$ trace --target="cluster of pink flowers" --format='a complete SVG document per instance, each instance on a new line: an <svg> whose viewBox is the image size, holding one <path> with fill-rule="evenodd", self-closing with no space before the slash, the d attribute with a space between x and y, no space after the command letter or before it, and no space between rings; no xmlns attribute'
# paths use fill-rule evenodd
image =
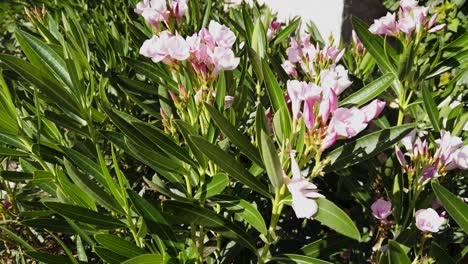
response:
<svg viewBox="0 0 468 264"><path fill-rule="evenodd" d="M415 216L415 223L417 228L423 232L438 232L440 228L445 222L445 218L439 215L435 210L431 208L417 210ZM383 223L387 223L387 217L392 214L392 206L391 202L383 199L377 199L371 206L371 210L375 218L379 220Z"/></svg>
<svg viewBox="0 0 468 264"><path fill-rule="evenodd" d="M463 141L459 137L453 136L448 131L441 130L441 138L436 141L438 148L433 156L431 154L428 149L428 145L427 141L416 137L416 131L414 130L404 138L401 141L407 151L404 154L398 146L395 147L396 156L404 171L411 172L415 171L416 169L413 164L423 164L422 174L419 180L422 183L429 179L435 178L446 172L447 170L458 169L468 170L468 145L463 145ZM406 156L410 158L411 164L406 161Z"/></svg>
<svg viewBox="0 0 468 264"><path fill-rule="evenodd" d="M188 8L188 0L177 0L169 1L169 7L165 0L145 0L138 3L135 9L134 8L135 13L139 14L143 16L146 22L150 24L159 30L160 28L160 23L162 22L167 25L168 25L171 17L175 18L179 24L181 22L183 17L186 13Z"/></svg>
<svg viewBox="0 0 468 264"><path fill-rule="evenodd" d="M317 42L316 47L310 43L310 34L303 34L298 41L293 37L291 37L291 46L286 50L288 58L282 65L283 69L289 74L296 78L298 75L296 66L297 62L305 73L309 73L313 76L316 76L317 69L324 68L318 66L326 66L337 63L343 57L345 50L338 50L337 46L327 45L322 50Z"/></svg>
<svg viewBox="0 0 468 264"><path fill-rule="evenodd" d="M317 186L310 182L302 175L299 167L295 159L294 151L290 153L291 165L292 177L287 183L287 187L290 192L292 196L292 207L296 214L297 218L307 218L311 219L318 211L318 207L317 202L312 198L323 198L325 197L317 192Z"/></svg>
<svg viewBox="0 0 468 264"><path fill-rule="evenodd" d="M385 106L385 102L376 99L367 105L359 109L355 107L349 108L338 108L338 102L337 95L343 91L343 84L338 77L334 79L330 77L334 81L323 81L321 87L312 83L302 82L295 80L288 80L287 85L288 95L291 102L292 114L294 120L302 119L309 130L314 130L315 134L321 135L320 138L322 151L334 144L337 139L342 138L350 138L355 136L366 128L369 122L377 117L381 112ZM326 75L330 74L336 77L336 73L325 72L320 75ZM335 68L329 71L334 72Z"/></svg>
<svg viewBox="0 0 468 264"><path fill-rule="evenodd" d="M386 35L391 35L395 36L402 32L409 36L414 31L426 30L431 33L440 31L445 28L445 24L435 25L438 15L437 13L427 20L428 12L428 8L423 6L418 6L418 0L401 0L398 19L397 21L395 13L388 13L382 18L374 20L374 22L369 29L373 34Z"/></svg>
<svg viewBox="0 0 468 264"><path fill-rule="evenodd" d="M188 37L185 39L178 34L174 35L167 31L163 31L158 36L154 36L150 39L144 42L140 50L140 54L150 58L155 62L163 62L170 65L176 64L179 61L183 61L188 60L191 64L197 73L206 79L209 71L213 77L221 70L232 70L236 68L239 63L239 58L235 56L232 47L236 39L235 34L228 28L215 21L211 21L209 25L208 29L204 28L200 30L200 32Z"/></svg>

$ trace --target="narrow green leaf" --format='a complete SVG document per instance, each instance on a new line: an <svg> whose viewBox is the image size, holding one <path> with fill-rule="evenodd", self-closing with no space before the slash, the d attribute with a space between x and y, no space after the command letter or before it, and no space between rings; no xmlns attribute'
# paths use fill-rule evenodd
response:
<svg viewBox="0 0 468 264"><path fill-rule="evenodd" d="M330 262L311 257L302 255L292 254L285 254L285 255L278 257L272 257L274 258L270 259L278 263L289 263L308 264L330 264L333 262Z"/></svg>
<svg viewBox="0 0 468 264"><path fill-rule="evenodd" d="M69 258L63 256L59 256L42 252L34 251L27 251L24 253L32 258L44 263L51 264L59 264L72 263L69 259Z"/></svg>
<svg viewBox="0 0 468 264"><path fill-rule="evenodd" d="M55 104L64 111L70 111L79 115L81 112L81 108L79 103L76 98L72 95L55 79L54 79L43 70L19 58L8 55L0 55L0 60L9 68L17 73L27 81L38 88L46 97L47 101Z"/></svg>
<svg viewBox="0 0 468 264"><path fill-rule="evenodd" d="M63 81L67 85L72 88L73 86L71 79L66 67L66 64L63 58L59 56L56 52L45 43L39 39L21 30L17 29L15 33L16 38L30 61L37 67L46 67L59 76Z"/></svg>
<svg viewBox="0 0 468 264"><path fill-rule="evenodd" d="M234 198L222 196L220 196L220 199L214 197L214 200L229 211L235 213L235 215L239 217L249 224L259 232L262 234L267 235L267 228L263 217L255 206L247 201L243 199Z"/></svg>
<svg viewBox="0 0 468 264"><path fill-rule="evenodd" d="M119 255L114 252L107 249L103 247L96 246L94 249L95 253L103 260L111 264L120 264L125 261L128 260L128 257L123 256Z"/></svg>
<svg viewBox="0 0 468 264"><path fill-rule="evenodd" d="M94 236L94 237L98 243L99 243L104 247L111 251L123 256L130 258L138 256L142 254L145 254L145 250L126 240L117 236L108 234L98 234Z"/></svg>
<svg viewBox="0 0 468 264"><path fill-rule="evenodd" d="M214 211L191 204L171 200L164 203L164 211L171 214L177 219L183 223L202 225L209 229L222 234L222 235L235 241L255 252L257 250L251 237L240 227L231 222L228 221L218 215Z"/></svg>
<svg viewBox="0 0 468 264"><path fill-rule="evenodd" d="M192 152L193 155L201 166L203 167L207 167L208 165L208 161L202 152L197 148L195 146L190 138L191 135L198 135L197 131L191 126L183 121L181 120L175 120L174 122L176 125L179 131L182 135L185 141L185 142L189 147Z"/></svg>
<svg viewBox="0 0 468 264"><path fill-rule="evenodd" d="M162 149L166 154L171 155L193 166L198 165L194 161L188 154L187 152L178 145L168 136L161 130L149 124L141 122L130 122L136 128L151 141L156 145Z"/></svg>
<svg viewBox="0 0 468 264"><path fill-rule="evenodd" d="M74 234L76 233L74 229L67 223L67 221L60 217L50 218L37 218L26 220L21 221L21 224L30 227L38 229L45 229L54 232L58 232L70 234Z"/></svg>
<svg viewBox="0 0 468 264"><path fill-rule="evenodd" d="M269 135L262 130L261 133L261 147L263 160L266 168L266 171L272 185L277 189L281 187L283 183L283 172L282 165L277 152L274 144Z"/></svg>
<svg viewBox="0 0 468 264"><path fill-rule="evenodd" d="M440 131L439 118L439 111L435 102L430 92L427 87L423 87L422 89L422 93L423 97L424 107L428 115L432 125L435 131Z"/></svg>
<svg viewBox="0 0 468 264"><path fill-rule="evenodd" d="M227 137L250 159L258 165L262 167L264 166L257 149L251 144L249 138L241 133L227 120L213 107L205 103L205 106L216 124Z"/></svg>
<svg viewBox="0 0 468 264"><path fill-rule="evenodd" d="M216 146L210 143L202 137L196 136L192 136L191 138L196 147L200 149L207 157L215 163L227 173L232 177L251 188L257 192L267 197L271 198L271 194L268 193L268 188L265 186L252 175L236 160L231 156Z"/></svg>
<svg viewBox="0 0 468 264"><path fill-rule="evenodd" d="M109 210L121 213L125 213L124 212L115 199L111 196L104 190L87 176L78 171L68 160L64 160L64 164L68 175L79 188L85 192L97 202Z"/></svg>
<svg viewBox="0 0 468 264"><path fill-rule="evenodd" d="M68 159L69 159L80 168L87 173L97 180L100 184L108 189L106 180L99 165L87 156L75 150L62 146L60 146L60 149L64 152Z"/></svg>
<svg viewBox="0 0 468 264"><path fill-rule="evenodd" d="M441 202L444 208L460 227L468 234L468 205L459 198L453 194L448 190L442 186L435 182L432 182L432 187L436 195Z"/></svg>
<svg viewBox="0 0 468 264"><path fill-rule="evenodd" d="M55 202L42 202L46 207L56 212L61 215L77 221L94 225L98 226L104 229L113 229L125 227L124 223L109 216L101 214L91 210L81 207L68 204L59 203Z"/></svg>
<svg viewBox="0 0 468 264"><path fill-rule="evenodd" d="M319 209L317 215L313 217L324 225L347 237L360 241L361 237L360 233L356 226L349 216L342 210L332 202L324 198L319 198L315 201L317 201Z"/></svg>
<svg viewBox="0 0 468 264"><path fill-rule="evenodd" d="M264 58L266 54L267 45L266 32L263 25L262 21L259 16L256 20L251 39L251 46L253 50L257 53L260 58Z"/></svg>
<svg viewBox="0 0 468 264"><path fill-rule="evenodd" d="M152 63L142 62L144 61L128 58L125 59L129 66L133 68L139 73L144 75L159 85L163 86L168 88L177 94L178 94L178 87L177 82L174 81L171 76L170 76Z"/></svg>
<svg viewBox="0 0 468 264"><path fill-rule="evenodd" d="M287 38L295 31L301 22L301 17L297 18L288 24L285 28L278 32L278 33L274 39L272 41L272 46L275 46L282 43Z"/></svg>
<svg viewBox="0 0 468 264"><path fill-rule="evenodd" d="M13 149L1 146L0 147L0 156L10 156L21 157L25 157L30 156L30 154L22 151L20 151Z"/></svg>
<svg viewBox="0 0 468 264"><path fill-rule="evenodd" d="M329 256L342 251L351 247L356 243L355 241L343 236L336 234L334 234L315 241L302 247L301 252L305 255L312 257L324 257Z"/></svg>
<svg viewBox="0 0 468 264"><path fill-rule="evenodd" d="M388 247L388 259L389 263L409 264L411 263L410 259L408 257L401 247L399 243L393 240L389 240Z"/></svg>
<svg viewBox="0 0 468 264"><path fill-rule="evenodd" d="M153 254L144 254L127 260L121 263L124 264L163 264L164 262L164 260L162 256L161 255Z"/></svg>
<svg viewBox="0 0 468 264"><path fill-rule="evenodd" d="M226 80L224 71L222 71L218 74L218 78L216 88L216 94L215 101L216 109L220 110L218 111L222 111L224 110L224 106L226 93Z"/></svg>
<svg viewBox="0 0 468 264"><path fill-rule="evenodd" d="M339 106L348 105L354 105L359 107L365 104L375 98L380 94L386 90L393 82L395 78L395 74L387 73L370 83L360 89L351 95L340 101Z"/></svg>
<svg viewBox="0 0 468 264"><path fill-rule="evenodd" d="M4 180L15 182L24 182L27 180L32 180L33 178L33 174L31 173L22 172L10 171L0 171L0 177Z"/></svg>
<svg viewBox="0 0 468 264"><path fill-rule="evenodd" d="M15 240L24 247L28 250L33 251L35 251L34 247L33 247L27 242L22 238L17 235L16 234L16 233L9 230L6 226L2 225L0 225L0 230L1 230L8 236L14 240Z"/></svg>
<svg viewBox="0 0 468 264"><path fill-rule="evenodd" d="M282 108L282 107L287 108L286 102L284 98L284 94L282 89L280 87L275 75L273 73L269 66L267 61L266 60L262 60L262 68L265 81L266 90L268 95L274 111L277 111Z"/></svg>
<svg viewBox="0 0 468 264"><path fill-rule="evenodd" d="M176 238L169 224L159 210L143 198L139 196L136 192L129 190L128 193L130 199L135 207L137 212L142 216L149 229L156 234L162 239L170 246L169 249L173 255L177 255L177 251L175 250L175 246Z"/></svg>
<svg viewBox="0 0 468 264"><path fill-rule="evenodd" d="M337 148L327 155L331 162L324 170L327 171L334 171L348 167L366 160L374 156L384 150L392 146L402 138L414 128L417 124L406 124L401 126L396 126L388 129L384 129L364 136Z"/></svg>
<svg viewBox="0 0 468 264"><path fill-rule="evenodd" d="M220 194L228 185L229 183L229 179L227 175L223 173L217 173L209 179L204 188L196 193L194 197L196 199L200 199L201 197L205 198L209 198L216 195Z"/></svg>
<svg viewBox="0 0 468 264"><path fill-rule="evenodd" d="M372 34L368 29L369 26L363 21L356 17L352 17L352 21L353 27L364 46L374 58L381 69L385 73L393 73L395 76L397 73L395 67L391 64L390 60L387 56L387 54L390 56L395 56L395 53L390 45L385 43L385 41L382 37Z"/></svg>

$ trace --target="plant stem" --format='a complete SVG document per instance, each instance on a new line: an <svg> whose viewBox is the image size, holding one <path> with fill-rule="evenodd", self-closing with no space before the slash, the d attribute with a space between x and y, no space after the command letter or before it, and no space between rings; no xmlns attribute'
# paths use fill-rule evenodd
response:
<svg viewBox="0 0 468 264"><path fill-rule="evenodd" d="M269 234L268 239L269 240L263 248L262 253L258 261L259 264L262 264L266 262L267 257L269 250L270 246L276 241L270 239L272 234L273 235L274 235L284 204L280 202L285 193L286 189L286 185L284 183L280 188L275 191L275 197L273 201L272 210L272 214L270 224L268 231Z"/></svg>

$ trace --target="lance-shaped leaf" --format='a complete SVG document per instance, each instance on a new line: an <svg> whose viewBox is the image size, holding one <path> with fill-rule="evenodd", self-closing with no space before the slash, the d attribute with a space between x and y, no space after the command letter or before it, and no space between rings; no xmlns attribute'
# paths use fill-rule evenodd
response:
<svg viewBox="0 0 468 264"><path fill-rule="evenodd" d="M275 257L274 256L271 260L275 261L275 263L289 263L308 264L330 264L333 262L330 262L311 257L302 255L294 254L284 254L286 255Z"/></svg>
<svg viewBox="0 0 468 264"><path fill-rule="evenodd" d="M103 247L96 246L93 248L96 254L103 260L111 264L119 264L123 262L129 258L118 254Z"/></svg>
<svg viewBox="0 0 468 264"><path fill-rule="evenodd" d="M36 251L27 251L26 254L34 259L44 263L53 264L57 264L70 263L70 261L68 257L55 255L47 253Z"/></svg>
<svg viewBox="0 0 468 264"><path fill-rule="evenodd" d="M135 257L147 253L143 249L135 245L135 244L117 236L108 234L98 234L94 236L94 237L98 243L99 243L104 247L120 255L125 256L129 258Z"/></svg>
<svg viewBox="0 0 468 264"><path fill-rule="evenodd" d="M16 38L20 44L23 51L31 62L31 63L37 67L45 67L55 73L67 85L71 88L74 88L69 74L66 67L66 64L63 58L58 55L53 49L39 39L25 32L20 30L16 30L15 34Z"/></svg>
<svg viewBox="0 0 468 264"><path fill-rule="evenodd" d="M389 87L395 79L395 74L387 73L370 83L360 89L343 100L340 101L339 106L350 105L354 105L359 107L365 104L375 98Z"/></svg>
<svg viewBox="0 0 468 264"><path fill-rule="evenodd" d="M52 77L45 71L19 58L8 55L0 55L0 60L9 68L14 71L31 84L37 87L44 96L46 101L56 104L61 109L65 111L80 115L81 111L80 105L76 98L67 91L56 79Z"/></svg>
<svg viewBox="0 0 468 264"><path fill-rule="evenodd" d="M124 223L110 216L104 215L100 213L81 207L68 204L53 202L42 202L48 208L65 217L67 217L76 221L89 224L98 226L104 229L111 229L122 228L126 226Z"/></svg>
<svg viewBox="0 0 468 264"><path fill-rule="evenodd" d="M282 43L287 38L296 30L301 21L301 19L300 18L296 18L295 20L291 22L283 29L278 32L276 36L272 41L272 46L275 46Z"/></svg>
<svg viewBox="0 0 468 264"><path fill-rule="evenodd" d="M182 223L191 224L202 225L216 232L218 232L224 236L237 242L250 249L255 252L257 249L252 239L242 228L227 220L221 217L213 211L208 209L204 208L188 203L179 202L171 200L164 203L164 212L173 216Z"/></svg>
<svg viewBox="0 0 468 264"><path fill-rule="evenodd" d="M403 250L399 243L393 240L389 240L388 247L388 263L410 264L411 262L407 255L406 254Z"/></svg>
<svg viewBox="0 0 468 264"><path fill-rule="evenodd" d="M242 219L262 234L267 235L267 228L264 219L258 210L254 205L243 199L239 199L235 197L225 195L221 195L213 198L213 200L220 204L222 207L226 208L229 212L233 212L234 214Z"/></svg>
<svg viewBox="0 0 468 264"><path fill-rule="evenodd" d="M424 107L428 115L430 120L433 127L437 132L440 131L439 118L439 111L431 93L430 92L427 87L423 87L422 89L422 93L423 97Z"/></svg>
<svg viewBox="0 0 468 264"><path fill-rule="evenodd" d="M129 58L126 58L125 61L140 74L144 75L153 81L162 86L168 88L177 94L179 93L177 83L168 74L152 63L142 62L141 60L137 60Z"/></svg>
<svg viewBox="0 0 468 264"><path fill-rule="evenodd" d="M155 254L144 254L127 260L121 263L124 264L161 264L165 263L164 259L161 255Z"/></svg>
<svg viewBox="0 0 468 264"><path fill-rule="evenodd" d="M281 187L283 183L283 171L280 159L279 158L274 144L271 138L262 129L261 134L260 146L261 146L263 160L265 165L267 174L273 186L277 189Z"/></svg>
<svg viewBox="0 0 468 264"><path fill-rule="evenodd" d="M195 166L197 165L194 161L188 154L187 152L178 145L168 136L164 132L157 128L149 124L137 121L139 122L130 122L136 128L151 141L156 145L162 149L166 154L171 155L191 165Z"/></svg>
<svg viewBox="0 0 468 264"><path fill-rule="evenodd" d="M264 78L267 93L270 100L272 106L275 111L277 111L283 107L287 110L286 100L285 102L283 90L281 89L277 80L266 60L262 60L262 67Z"/></svg>
<svg viewBox="0 0 468 264"><path fill-rule="evenodd" d="M93 161L88 157L75 150L66 147L60 146L60 149L64 152L68 159L69 159L80 168L87 173L97 180L102 186L107 187L107 184L104 176L101 169L97 163Z"/></svg>
<svg viewBox="0 0 468 264"><path fill-rule="evenodd" d="M16 108L12 100L10 92L4 79L2 71L0 71L0 115L2 118L2 122L0 122L0 132L2 132L14 135L18 134L19 130L18 131L17 114L15 108Z"/></svg>
<svg viewBox="0 0 468 264"><path fill-rule="evenodd" d="M209 178L205 186L203 186L203 189L199 190L194 196L195 199L200 199L201 197L205 198L209 198L216 195L220 194L228 185L229 183L229 179L227 175L223 173L218 173L213 176Z"/></svg>
<svg viewBox="0 0 468 264"><path fill-rule="evenodd" d="M251 188L255 191L265 196L270 198L271 196L268 191L268 188L247 171L239 162L230 155L218 147L212 144L205 139L201 137L197 136L191 136L191 138L196 147L200 149L206 156L226 172L226 173L240 182Z"/></svg>
<svg viewBox="0 0 468 264"><path fill-rule="evenodd" d="M363 21L357 17L353 17L352 20L353 27L364 46L374 58L381 70L385 73L393 73L395 76L397 73L395 67L392 65L390 57L396 57L395 52L391 46L385 42L383 38L377 35L372 34L368 29L369 26Z"/></svg>
<svg viewBox="0 0 468 264"><path fill-rule="evenodd" d="M348 215L342 210L332 202L324 198L317 198L318 209L318 213L314 217L314 219L318 220L324 225L329 227L339 233L350 238L360 241L361 239L360 233L354 223Z"/></svg>
<svg viewBox="0 0 468 264"><path fill-rule="evenodd" d="M384 150L392 146L412 130L417 124L407 124L400 126L396 126L388 129L384 129L364 136L337 148L328 154L327 157L332 162L323 170L328 171L334 171L348 167L366 160L374 156Z"/></svg>
<svg viewBox="0 0 468 264"><path fill-rule="evenodd" d="M441 202L444 208L460 227L468 234L468 205L459 198L453 194L448 190L442 186L437 183L432 182L432 187L435 193Z"/></svg>
<svg viewBox="0 0 468 264"><path fill-rule="evenodd" d="M138 214L142 216L149 229L167 243L169 247L169 251L174 255L178 255L175 249L175 244L176 238L168 222L164 217L159 210L143 198L139 196L136 192L129 190L128 193L130 199L132 203L135 207Z"/></svg>
<svg viewBox="0 0 468 264"><path fill-rule="evenodd" d="M213 107L207 104L205 106L216 124L221 130L241 151L243 153L250 159L258 165L262 167L264 166L257 149L251 144L249 138L241 133Z"/></svg>

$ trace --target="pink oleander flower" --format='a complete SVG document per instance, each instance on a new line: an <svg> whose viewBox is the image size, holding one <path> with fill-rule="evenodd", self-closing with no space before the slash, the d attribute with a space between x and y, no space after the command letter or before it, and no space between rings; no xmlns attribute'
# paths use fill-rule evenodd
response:
<svg viewBox="0 0 468 264"><path fill-rule="evenodd" d="M467 147L466 145L461 148L456 150L453 154L453 160L452 162L455 166L455 168L466 170L468 170L468 145ZM450 163L449 166L451 165Z"/></svg>
<svg viewBox="0 0 468 264"><path fill-rule="evenodd" d="M275 20L272 20L267 31L267 40L270 41L271 41L273 37L278 31L281 25L281 23Z"/></svg>
<svg viewBox="0 0 468 264"><path fill-rule="evenodd" d="M327 59L332 61L335 63L337 63L343 57L345 50L346 49L338 50L339 49L335 46L326 46L321 52Z"/></svg>
<svg viewBox="0 0 468 264"><path fill-rule="evenodd" d="M365 50L365 49L362 43L354 30L352 30L352 38L356 48L357 53L359 54L363 54Z"/></svg>
<svg viewBox="0 0 468 264"><path fill-rule="evenodd" d="M157 63L161 61L167 64L171 64L173 60L182 61L187 59L190 55L189 51L189 47L184 38L179 35L173 36L167 31L162 31L159 36L154 36L150 39L145 41L140 49L140 54L147 57L151 58L153 62Z"/></svg>
<svg viewBox="0 0 468 264"><path fill-rule="evenodd" d="M430 34L431 33L435 33L438 32L442 30L446 27L446 24L442 24L435 26L429 29Z"/></svg>
<svg viewBox="0 0 468 264"><path fill-rule="evenodd" d="M425 181L430 179L439 177L440 176L437 171L437 167L435 166L429 166L424 169L422 175L418 181L421 183L425 182Z"/></svg>
<svg viewBox="0 0 468 264"><path fill-rule="evenodd" d="M390 201L387 201L383 199L378 199L371 205L371 209L374 217L379 220L386 220L388 216L392 214L392 205Z"/></svg>
<svg viewBox="0 0 468 264"><path fill-rule="evenodd" d="M321 151L323 151L327 149L333 145L336 141L337 140L337 136L336 132L332 132L327 132L327 134L323 140L322 139Z"/></svg>
<svg viewBox="0 0 468 264"><path fill-rule="evenodd" d="M325 87L326 88L322 88L322 98L319 107L319 111L318 113L321 118L322 122L324 126L327 122L331 113L335 112L338 107L338 100L337 95L333 89L328 87L329 88Z"/></svg>
<svg viewBox="0 0 468 264"><path fill-rule="evenodd" d="M238 65L240 61L240 58L236 57L235 56L233 51L229 48L220 47L216 47L212 53L209 51L208 53L211 58L214 65L214 68L212 74L215 75L221 70L231 70L235 69Z"/></svg>
<svg viewBox="0 0 468 264"><path fill-rule="evenodd" d="M385 107L386 103L378 99L377 99L375 100L374 100L370 103L364 106L360 109L365 115L365 122L369 122L377 117L378 117Z"/></svg>
<svg viewBox="0 0 468 264"><path fill-rule="evenodd" d="M298 74L294 64L292 63L288 60L284 61L282 65L281 65L283 69L284 69L286 73L291 75L296 78L298 77Z"/></svg>
<svg viewBox="0 0 468 264"><path fill-rule="evenodd" d="M410 35L416 28L416 24L412 17L408 17L410 16L402 18L398 21L398 28L402 33L403 31L406 35Z"/></svg>
<svg viewBox="0 0 468 264"><path fill-rule="evenodd" d="M235 35L229 28L224 25L222 25L217 22L212 20L209 25L208 28L209 33L212 35L213 39L219 47L230 48L231 48L234 43L236 39Z"/></svg>
<svg viewBox="0 0 468 264"><path fill-rule="evenodd" d="M407 165L407 162L403 153L400 148L396 145L395 146L395 151L398 162L399 160L400 165L404 167L405 166Z"/></svg>
<svg viewBox="0 0 468 264"><path fill-rule="evenodd" d="M348 79L348 71L341 65L332 65L329 69L321 71L320 76L321 87L325 87L332 88L338 96L340 94L345 90L353 83Z"/></svg>
<svg viewBox="0 0 468 264"><path fill-rule="evenodd" d="M426 208L428 209L421 209L416 212L416 227L423 232L438 232L441 226L445 223L445 219L444 217L440 217L435 210L431 208Z"/></svg>
<svg viewBox="0 0 468 264"><path fill-rule="evenodd" d="M305 98L305 91L307 88L307 84L306 82L302 82L295 80L288 80L287 83L287 89L289 98L291 102L293 119L296 119L300 117L299 115L301 106L303 101Z"/></svg>
<svg viewBox="0 0 468 264"><path fill-rule="evenodd" d="M224 106L224 110L229 109L234 103L235 97L227 95L226 97L225 95Z"/></svg>
<svg viewBox="0 0 468 264"><path fill-rule="evenodd" d="M288 57L288 61L289 61L292 63L296 63L300 61L301 59L302 54L302 50L300 48L299 44L295 38L291 37L291 45L290 47L286 49L286 52Z"/></svg>
<svg viewBox="0 0 468 264"><path fill-rule="evenodd" d="M339 108L335 111L331 120L329 124L328 131L337 133L337 137L350 138L355 136L366 128L368 124L367 124L365 115L362 111L355 107L350 108Z"/></svg>
<svg viewBox="0 0 468 264"><path fill-rule="evenodd" d="M299 218L307 218L311 219L316 214L318 210L318 206L316 202L313 198L323 198L325 197L317 192L317 186L310 182L302 176L300 169L296 161L293 153L290 154L291 160L291 165L292 177L287 183L287 187L290 192L292 196L292 207L298 219Z"/></svg>
<svg viewBox="0 0 468 264"><path fill-rule="evenodd" d="M404 15L405 14L409 14L413 8L414 8L419 5L417 0L401 0L400 3L400 8Z"/></svg>
<svg viewBox="0 0 468 264"><path fill-rule="evenodd" d="M387 15L379 19L374 20L374 23L370 26L369 31L373 33L373 34L384 35L395 35L398 33L398 29L395 14L393 13L387 13Z"/></svg>
<svg viewBox="0 0 468 264"><path fill-rule="evenodd" d="M407 152L412 152L413 148L414 140L415 142L416 133L416 129L414 129L404 137L402 138L400 142L404 145Z"/></svg>
<svg viewBox="0 0 468 264"><path fill-rule="evenodd" d="M171 14L173 14L179 22L180 22L183 17L186 13L188 8L188 0L176 0L171 2Z"/></svg>
<svg viewBox="0 0 468 264"><path fill-rule="evenodd" d="M142 15L144 17L145 21L152 25L156 28L159 29L160 22L167 22L170 14L170 11L167 9L166 0L144 0L143 2L139 2L136 7L134 11L138 14Z"/></svg>
<svg viewBox="0 0 468 264"><path fill-rule="evenodd" d="M436 145L437 143L439 147L434 155L435 158L438 159L441 164L446 165L450 164L453 160L453 153L459 148L463 146L463 142L461 138L454 136L451 135L449 131L441 130L441 138L437 140L436 141Z"/></svg>

